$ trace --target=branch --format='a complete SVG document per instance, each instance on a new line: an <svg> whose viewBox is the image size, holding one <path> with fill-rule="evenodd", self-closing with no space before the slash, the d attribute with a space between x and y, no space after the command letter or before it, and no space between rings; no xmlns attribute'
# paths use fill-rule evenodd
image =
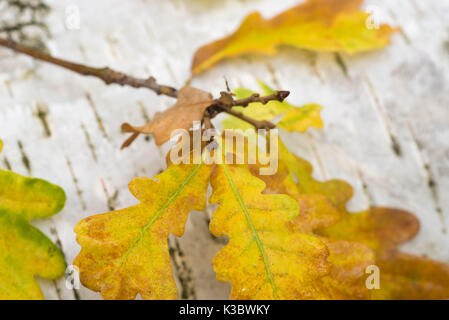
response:
<svg viewBox="0 0 449 320"><path fill-rule="evenodd" d="M270 95L261 97L258 93L256 93L251 96L250 97L238 100L235 100L233 106L239 106L244 107L248 106L251 103L259 103L266 104L271 101L277 101L282 102L289 96L290 92L288 91L276 91L275 93Z"/></svg>
<svg viewBox="0 0 449 320"><path fill-rule="evenodd" d="M223 110L223 111L240 119L252 125L257 129L274 129L276 126L272 123L268 121L260 121L250 118L246 116L242 113L231 109L231 108L220 106Z"/></svg>
<svg viewBox="0 0 449 320"><path fill-rule="evenodd" d="M257 129L271 129L276 128L274 124L268 121L260 121L250 118L246 116L242 113L231 109L236 106L247 107L251 103L259 103L266 104L271 101L277 101L282 102L289 96L290 92L288 91L277 91L270 95L260 97L260 95L256 93L248 97L243 99L235 100L232 93L226 92L221 92L221 97L214 100L214 104L208 108L211 119L221 112L225 112L234 116L242 120L247 122L252 125Z"/></svg>
<svg viewBox="0 0 449 320"><path fill-rule="evenodd" d="M155 92L159 95L164 95L177 98L179 92L175 88L163 85L159 85L154 77L150 77L146 79L135 78L126 74L113 70L108 67L102 68L95 68L57 58L51 55L36 49L26 46L20 44L11 39L0 38L0 46L6 47L16 52L24 54L39 60L47 62L67 69L82 75L96 77L102 80L107 84L115 83L124 86L130 86L136 88L146 88ZM236 106L246 107L251 103L259 103L266 104L271 101L276 101L283 102L289 95L290 91L276 91L275 93L262 97L257 93L247 98L235 100L233 94L228 92L221 92L221 97L214 100L214 103L208 108L206 118L205 116L206 125L209 125L210 120L220 113L225 112L251 124L257 129L270 129L275 128L274 124L268 121L260 121L250 118L239 112L231 109Z"/></svg>
<svg viewBox="0 0 449 320"><path fill-rule="evenodd" d="M10 39L0 38L0 45L9 48L14 51L27 55L39 60L45 61L58 66L65 68L82 75L96 77L102 80L107 84L115 83L124 86L130 86L136 88L147 88L155 92L159 95L161 94L176 98L178 93L176 89L168 86L157 84L156 80L153 76L146 79L135 78L125 74L111 69L107 67L103 68L95 68L79 64L56 58L39 50L22 45Z"/></svg>

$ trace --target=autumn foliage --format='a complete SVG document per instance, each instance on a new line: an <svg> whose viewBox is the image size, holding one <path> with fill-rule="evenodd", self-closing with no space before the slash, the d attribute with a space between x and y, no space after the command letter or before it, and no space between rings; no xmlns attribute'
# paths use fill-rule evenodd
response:
<svg viewBox="0 0 449 320"><path fill-rule="evenodd" d="M215 256L212 265L218 280L233 285L230 299L449 299L449 266L430 259L401 252L399 246L414 238L419 231L419 220L411 213L397 208L375 207L354 214L345 208L353 193L352 187L343 180L318 181L314 178L311 164L294 153L276 136L277 150L270 143L251 145L257 129L277 128L286 132L303 133L312 128L318 130L324 126L321 116L323 106L312 103L297 107L285 101L289 92L275 90L260 80L261 95L245 88L224 91L215 99L209 92L187 85L179 90L158 84L154 78L138 79L104 68L94 68L64 61L0 37L0 45L85 75L95 76L106 82L145 88L177 99L171 108L158 114L146 124L132 125L124 122L121 129L131 134L121 147L128 147L140 134L153 134L157 146L168 142L175 129L192 130L193 123L200 123L199 134L214 127L212 121L220 112L230 115L220 123L222 128L243 136L244 150L226 149L225 135L201 141L199 154L189 153L190 163L174 164L167 157L167 169L153 178L136 178L129 183L129 190L140 203L131 207L91 216L79 222L75 227L76 239L82 249L73 263L79 268L81 282L86 287L101 294L104 299L134 299L139 295L144 299L177 299L178 293L172 270L167 240L170 234L182 237L190 211L203 211L208 204L217 206L209 225L212 236L227 236L228 242ZM359 9L363 0L309 0L266 20L258 13L250 13L234 33L198 49L193 59L192 74L198 74L226 58L253 53L273 55L282 44L309 50L354 53L382 48L390 43L390 36L396 29L385 24L376 29L366 28L367 14ZM65 261L57 246L28 222L32 219L47 218L61 210L65 201L65 193L61 188L42 180L24 177L9 171L0 171L0 299L37 299L44 298L33 276L54 279L60 277L65 269ZM260 162L239 164L205 161L206 154L247 159L250 146L276 157L279 166L274 174L266 175L260 173L265 164ZM380 288L369 288L366 271L373 266L380 269Z"/></svg>
<svg viewBox="0 0 449 320"><path fill-rule="evenodd" d="M232 283L232 299L426 299L430 297L440 299L448 297L449 267L436 261L399 252L397 247L415 236L419 229L419 222L410 212L389 208L374 208L358 213L349 213L344 207L353 194L352 187L342 180L318 181L313 178L311 164L290 152L279 140L279 168L275 175L259 175L260 163L249 165L212 164L168 164L167 170L153 180L140 178L131 182L130 190L142 203L138 206L84 219L76 228L77 238L83 249L75 262L79 267L84 285L103 294L104 298L115 299L134 298L139 292L143 298L171 299L177 296L169 262L167 239L169 232L181 237L190 209L203 210L206 204L206 188L210 181L213 191L208 203L219 205L210 222L210 232L216 236L229 236L229 242L214 258L213 265L218 280ZM288 113L297 108L285 102L274 101L265 105L253 103L244 111L249 117L254 110L254 117L260 120L269 120L281 109ZM373 265L378 266L383 273L379 290L368 290L366 268ZM297 120L305 124L298 131L302 132L320 122L319 113L314 112ZM241 119L224 119L227 129L241 129ZM240 92L252 93L241 88Z"/></svg>

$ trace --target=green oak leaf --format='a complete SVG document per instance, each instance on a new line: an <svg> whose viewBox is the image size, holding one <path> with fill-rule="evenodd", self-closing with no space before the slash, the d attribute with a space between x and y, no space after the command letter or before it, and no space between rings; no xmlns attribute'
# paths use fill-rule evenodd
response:
<svg viewBox="0 0 449 320"><path fill-rule="evenodd" d="M65 192L59 187L41 179L30 178L8 171L0 170L0 300L19 300L43 299L44 297L39 286L35 280L35 276L51 279L56 279L63 275L66 267L63 255L56 245L40 231L30 224L29 220L47 218L57 213L63 208L66 198ZM0 152L3 145L0 140Z"/></svg>

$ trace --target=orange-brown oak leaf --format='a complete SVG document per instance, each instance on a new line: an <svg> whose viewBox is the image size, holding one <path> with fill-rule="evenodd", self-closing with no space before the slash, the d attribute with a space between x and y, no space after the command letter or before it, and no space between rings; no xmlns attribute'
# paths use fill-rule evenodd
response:
<svg viewBox="0 0 449 320"><path fill-rule="evenodd" d="M129 190L141 203L129 208L89 217L79 222L75 229L77 240L82 248L74 263L79 269L81 282L92 290L100 292L104 299L134 299L138 293L144 299L176 299L178 295L171 268L167 239L170 233L179 236L183 234L188 215L191 210L205 210L206 194L211 168L203 163L192 165L171 165L167 170L151 179L147 178L136 178L129 183Z"/></svg>
<svg viewBox="0 0 449 320"><path fill-rule="evenodd" d="M370 19L369 14L358 9L364 0L309 0L266 20L257 11L248 15L237 30L233 34L199 48L195 53L191 69L194 74L199 73L215 64L220 60L244 54L255 53L274 55L279 45L289 45L299 48L317 51L346 52L350 54L370 50L380 49L390 44L390 36L396 29L387 25L369 26Z"/></svg>
<svg viewBox="0 0 449 320"><path fill-rule="evenodd" d="M143 126L139 127L133 126L127 123L122 124L122 130L133 134L123 143L122 148L129 146L138 136L140 134L154 134L156 144L160 145L170 140L173 131L180 129L189 130L193 125L193 121L201 121L205 111L213 102L213 98L211 94L202 90L190 86L186 86L179 90L177 102L170 108L165 111L156 113L153 119Z"/></svg>
<svg viewBox="0 0 449 320"><path fill-rule="evenodd" d="M345 210L341 212L341 219L335 224L318 230L320 234L337 239L351 240L365 243L370 247L377 252L383 252L391 250L415 237L419 230L419 221L412 213L402 210L384 207L376 207L365 211L356 213L350 213Z"/></svg>
<svg viewBox="0 0 449 320"><path fill-rule="evenodd" d="M347 241L362 244L374 251L376 256L375 263L380 269L380 289L368 290L372 299L449 299L449 287L445 284L449 283L449 266L434 260L400 252L398 246L414 238L419 231L419 220L411 213L400 209L378 207L357 213L349 213L346 208L346 203L352 195L352 188L345 181L335 180L320 182L315 180L312 176L312 168L309 163L289 151L281 142L279 148L281 157L288 165L289 170L298 180L297 184L299 195L308 195L319 194L329 199L329 203L338 208L340 215L336 215L335 210L326 209L323 202L314 202L312 198L300 198L294 194L295 199L301 199L300 207L309 208L306 215L300 215L294 222L305 227L306 218L315 223L312 228L317 234L331 240ZM267 183L266 191L273 193L287 193L292 190L291 184L284 176L278 173L272 177L259 176ZM330 253L330 263L333 255L333 247L328 245ZM361 298L363 291L352 292Z"/></svg>
<svg viewBox="0 0 449 320"><path fill-rule="evenodd" d="M403 210L377 207L358 213L343 212L341 220L335 225L322 229L317 230L318 233L334 239L343 239L364 243L376 252L376 264L379 268L380 274L380 288L376 290L371 290L372 299L449 299L449 266L440 262L427 258L405 253L399 251L398 246L412 239L419 232L419 221L413 214Z"/></svg>

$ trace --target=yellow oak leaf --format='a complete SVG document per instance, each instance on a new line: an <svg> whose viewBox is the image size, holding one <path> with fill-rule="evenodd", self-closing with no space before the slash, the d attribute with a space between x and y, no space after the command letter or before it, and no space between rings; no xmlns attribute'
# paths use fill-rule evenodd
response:
<svg viewBox="0 0 449 320"><path fill-rule="evenodd" d="M129 208L89 217L79 222L75 229L77 240L83 249L73 263L79 267L81 283L92 290L100 292L104 299L134 299L138 293L144 299L176 299L178 295L172 272L167 240L170 232L179 237L183 235L188 215L191 210L204 210L206 205L206 194L211 168L203 163L195 165L170 165L167 170L151 179L147 178L136 178L129 183L129 190L141 203Z"/></svg>
<svg viewBox="0 0 449 320"><path fill-rule="evenodd" d="M329 266L326 260L328 253L327 247L319 238L311 234L292 232L286 224L298 215L299 209L295 200L286 195L262 195L265 186L264 182L253 176L245 166L219 164L215 168L210 181L214 190L209 202L219 204L218 208L213 215L210 226L211 233L216 236L229 235L229 243L214 257L213 264L218 280L232 283L231 299L309 299L320 298L320 293L315 286L315 282L329 272Z"/></svg>
<svg viewBox="0 0 449 320"><path fill-rule="evenodd" d="M316 51L345 52L351 54L366 51L380 49L390 44L390 35L397 30L387 25L381 25L377 28L371 28L366 24L369 19L369 14L358 9L364 0L309 0L268 19L264 19L259 13L255 12L247 16L238 29L233 34L199 48L195 53L191 69L193 73L197 74L209 68L221 60L245 54L256 53L270 55L274 55L280 45L288 45L304 49Z"/></svg>
<svg viewBox="0 0 449 320"><path fill-rule="evenodd" d="M122 130L133 134L123 143L122 148L128 147L138 136L140 134L154 134L156 144L160 145L168 141L171 137L172 132L178 129L182 129L189 130L193 125L193 121L201 121L206 108L210 106L213 102L213 98L211 94L196 88L188 86L186 86L180 89L177 102L170 108L163 112L158 112L152 120L145 125L140 127L136 127L124 122L122 126Z"/></svg>
<svg viewBox="0 0 449 320"><path fill-rule="evenodd" d="M276 124L277 127L288 132L304 132L313 127L319 129L323 129L323 122L320 115L323 107L316 104L309 104L299 107L294 106L285 101L271 101L266 104L258 103L252 103L245 107L234 107L233 110L240 112L246 116L259 121L271 121L277 117L283 115L282 119ZM245 130L254 128L250 124L233 116L230 116L222 122L224 129L238 129ZM238 99L244 99L254 94L253 91L243 88L237 88L234 93ZM259 80L258 83L267 96L276 92L266 84Z"/></svg>
<svg viewBox="0 0 449 320"><path fill-rule="evenodd" d="M49 279L57 279L63 275L66 267L63 255L57 246L41 232L30 224L29 220L47 218L57 213L63 208L66 198L64 191L59 187L43 180L25 177L10 171L0 170L0 300L16 300L45 299L34 277L38 276ZM0 140L0 152L3 146Z"/></svg>

